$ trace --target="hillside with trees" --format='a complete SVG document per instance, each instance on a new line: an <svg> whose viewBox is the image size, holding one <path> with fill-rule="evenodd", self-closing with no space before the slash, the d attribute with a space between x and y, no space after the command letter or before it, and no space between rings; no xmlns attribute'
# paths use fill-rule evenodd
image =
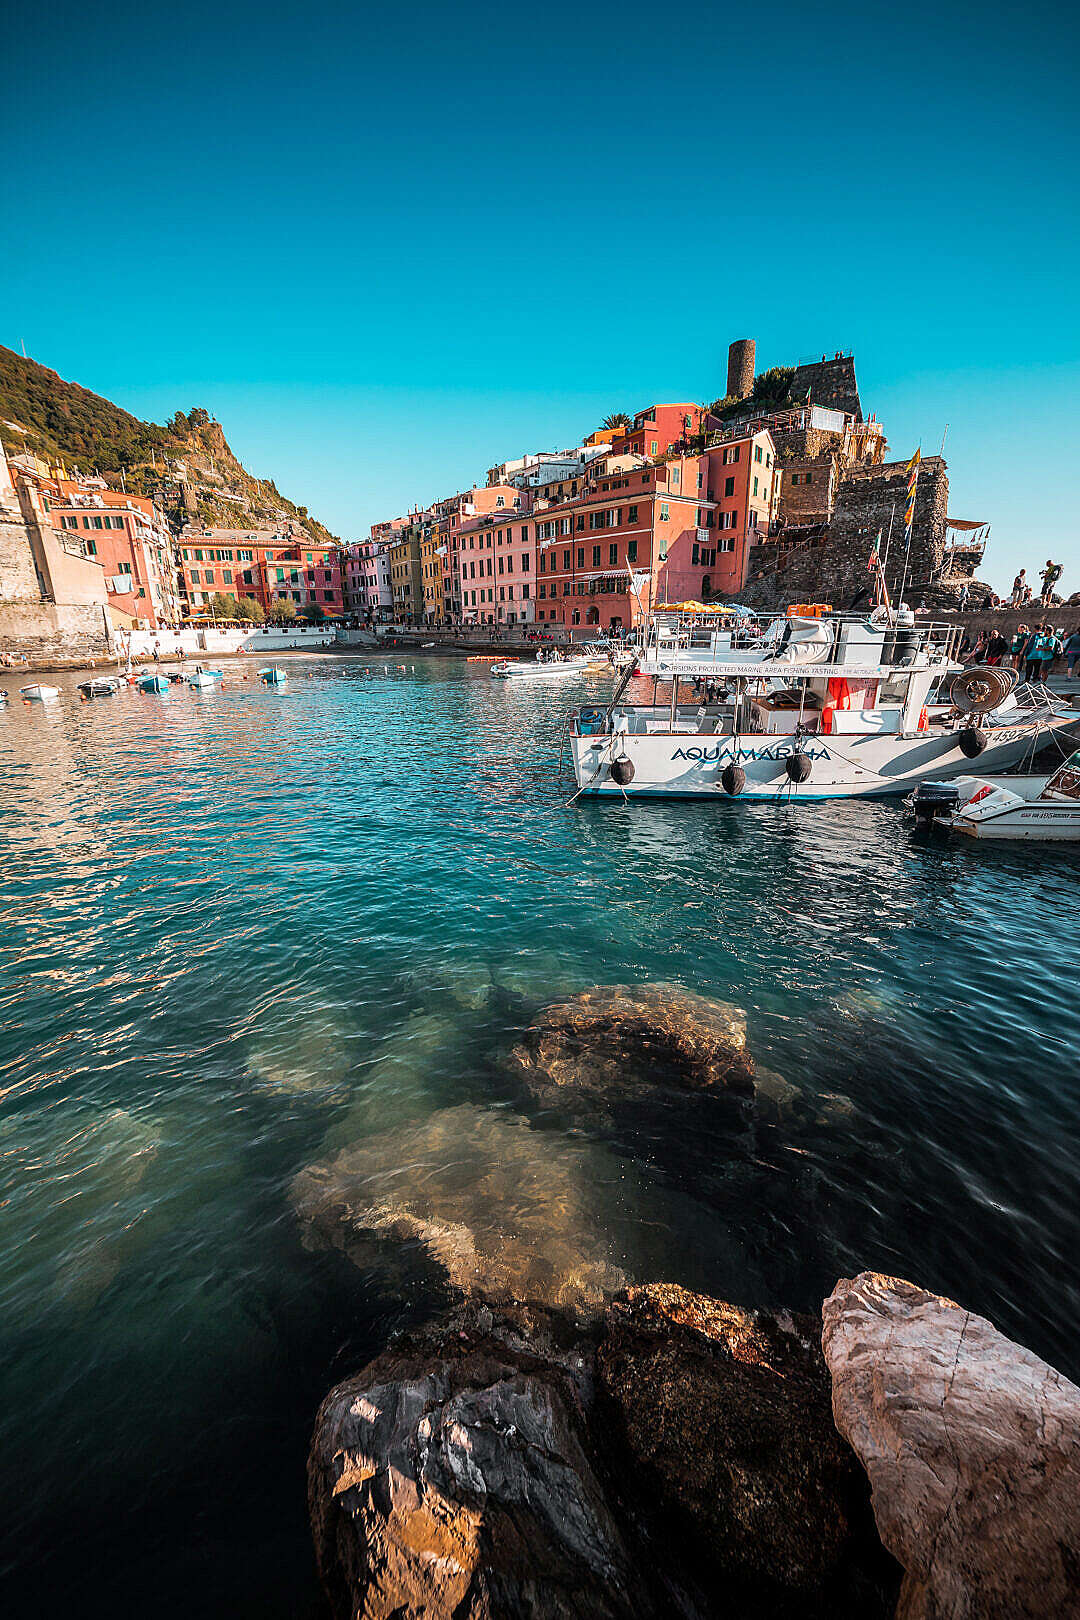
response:
<svg viewBox="0 0 1080 1620"><path fill-rule="evenodd" d="M220 425L202 407L177 412L166 425L144 422L107 400L0 345L0 440L9 456L30 454L52 466L60 465L69 473L100 473L111 485L156 498L177 531L186 522L222 527L271 529L289 519L302 525L313 538L324 543L335 537L305 509L284 498L272 480L253 478L233 455Z"/></svg>

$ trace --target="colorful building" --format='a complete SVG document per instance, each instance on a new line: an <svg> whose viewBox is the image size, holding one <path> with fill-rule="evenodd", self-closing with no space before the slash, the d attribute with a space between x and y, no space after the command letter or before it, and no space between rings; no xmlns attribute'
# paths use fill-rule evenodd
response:
<svg viewBox="0 0 1080 1620"><path fill-rule="evenodd" d="M315 607L331 618L343 613L343 603L340 554L336 545L315 542L306 531L291 523L284 532L219 529L187 530L179 541L179 586L186 617L206 617L213 611L213 597L218 594L254 599L269 616L280 602L290 602L299 616Z"/></svg>
<svg viewBox="0 0 1080 1620"><path fill-rule="evenodd" d="M521 513L488 514L469 518L458 532L459 548L457 556L463 619L468 624L512 625L533 622L535 609L534 525L521 519Z"/></svg>
<svg viewBox="0 0 1080 1620"><path fill-rule="evenodd" d="M630 426L611 440L611 448L616 453L632 452L651 458L664 455L673 448L689 448L689 440L704 430L706 413L702 407L689 403L652 405L636 413Z"/></svg>
<svg viewBox="0 0 1080 1620"><path fill-rule="evenodd" d="M372 539L367 541L349 543L340 548L340 561L344 607L346 612L363 617L370 622L392 618L393 598L390 575L389 541Z"/></svg>
<svg viewBox="0 0 1080 1620"><path fill-rule="evenodd" d="M533 529L536 557L533 599L536 622L576 628L626 629L658 603L708 599L737 592L745 580L751 546L768 535L775 506L775 450L766 430L696 454L675 455L658 465L628 467L621 457L608 458L591 469L582 493L534 508Z"/></svg>
<svg viewBox="0 0 1080 1620"><path fill-rule="evenodd" d="M434 522L430 519L422 526L420 546L420 567L423 598L423 623L430 626L444 622L444 591L442 557L443 553Z"/></svg>
<svg viewBox="0 0 1080 1620"><path fill-rule="evenodd" d="M151 630L180 623L181 603L177 586L172 537L163 516L152 499L109 489L101 479L75 480L52 478L50 492L41 492L51 521L69 540L77 536L87 555L102 565L110 604L118 623Z"/></svg>
<svg viewBox="0 0 1080 1620"><path fill-rule="evenodd" d="M410 523L396 534L389 546L390 580L393 599L394 621L414 627L422 622L424 597L421 570L421 555L420 551L423 528L420 522Z"/></svg>

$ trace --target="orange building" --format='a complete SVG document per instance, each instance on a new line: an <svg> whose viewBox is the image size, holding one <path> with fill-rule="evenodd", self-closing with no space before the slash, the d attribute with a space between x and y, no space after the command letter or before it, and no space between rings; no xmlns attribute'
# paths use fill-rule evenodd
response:
<svg viewBox="0 0 1080 1620"><path fill-rule="evenodd" d="M343 610L341 555L336 545L316 542L300 525L289 524L283 532L218 529L185 532L179 543L179 582L184 617L207 617L215 593L255 599L269 615L277 602L290 601L298 612L315 605L328 616L338 616Z"/></svg>
<svg viewBox="0 0 1080 1620"><path fill-rule="evenodd" d="M153 630L181 622L181 605L177 584L171 533L152 499L106 488L99 479L80 481L56 478L51 481L52 493L45 495L52 524L70 535L77 534L88 555L98 560L104 571L110 607L140 628Z"/></svg>

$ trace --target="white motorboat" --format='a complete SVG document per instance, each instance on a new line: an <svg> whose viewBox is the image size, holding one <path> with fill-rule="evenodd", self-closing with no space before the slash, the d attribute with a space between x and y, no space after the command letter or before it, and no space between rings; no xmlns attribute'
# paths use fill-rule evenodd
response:
<svg viewBox="0 0 1080 1620"><path fill-rule="evenodd" d="M120 677L96 677L86 682L79 683L78 689L83 698L90 699L114 695L120 690L121 682Z"/></svg>
<svg viewBox="0 0 1080 1620"><path fill-rule="evenodd" d="M965 775L946 782L930 781L919 785L909 802L918 820L979 839L1080 842L1080 752L1074 752L1051 775L988 777Z"/></svg>
<svg viewBox="0 0 1080 1620"><path fill-rule="evenodd" d="M223 678L223 672L218 670L205 670L197 668L185 677L188 684L195 689L202 690L213 688L217 682Z"/></svg>
<svg viewBox="0 0 1080 1620"><path fill-rule="evenodd" d="M504 660L491 666L490 675L496 678L509 678L542 679L583 673L589 668L589 660L581 655L549 661L516 661Z"/></svg>
<svg viewBox="0 0 1080 1620"><path fill-rule="evenodd" d="M951 656L959 631L943 623L916 627L912 614L783 619L751 644L744 630L720 630L714 623L654 621L636 664L623 678L608 709L578 709L570 719L570 747L579 794L763 799L903 795L928 778L944 779L968 773L975 758L994 773L1014 767L1054 734L1071 735L1080 718L1042 687L1017 687L1016 672L998 667L963 668Z"/></svg>
<svg viewBox="0 0 1080 1620"><path fill-rule="evenodd" d="M59 689L52 686L36 683L32 683L20 689L22 697L28 701L39 701L46 702L58 698L60 694Z"/></svg>

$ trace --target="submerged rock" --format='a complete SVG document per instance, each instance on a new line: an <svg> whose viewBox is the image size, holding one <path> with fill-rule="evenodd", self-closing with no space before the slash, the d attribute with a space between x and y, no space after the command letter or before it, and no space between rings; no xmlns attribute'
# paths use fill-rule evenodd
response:
<svg viewBox="0 0 1080 1620"><path fill-rule="evenodd" d="M1048 1620L1080 1614L1080 1390L1030 1352L1009 1341L985 1319L901 1279L867 1273L839 1283L823 1307L823 1345L832 1378L834 1420L867 1470L880 1537L907 1570L897 1614L905 1620Z"/></svg>
<svg viewBox="0 0 1080 1620"><path fill-rule="evenodd" d="M331 1392L320 1408L308 1465L309 1499L317 1565L335 1620L388 1620L409 1615L430 1620L505 1620L521 1616L616 1620L653 1614L595 1468L585 1421L582 1358L557 1352L549 1337L530 1344L527 1312L501 1323L495 1336L491 1311L476 1311L401 1343Z"/></svg>
<svg viewBox="0 0 1080 1620"><path fill-rule="evenodd" d="M518 1116L467 1105L441 1110L412 1126L378 1133L301 1172L293 1184L293 1200L309 1243L342 1248L359 1266L378 1264L402 1276L415 1256L434 1266L451 1290L503 1300L527 1298L573 1307L595 1305L624 1285L627 1277L609 1255L599 1215L610 1184L633 1180L633 1172L595 1145L563 1139L535 1129Z"/></svg>
<svg viewBox="0 0 1080 1620"><path fill-rule="evenodd" d="M349 1106L328 1130L323 1145L326 1151L343 1148L363 1138L427 1114L438 1104L439 1088L458 1072L464 1061L465 1038L458 1022L444 1013L413 1013L394 1032L379 1057L364 1070L362 1078L353 1089Z"/></svg>
<svg viewBox="0 0 1080 1620"><path fill-rule="evenodd" d="M740 1616L886 1614L895 1589L895 1572L875 1536L864 1481L832 1422L828 1373L819 1348L817 1319L752 1311L690 1293L676 1285L654 1284L630 1292L610 1306L597 1355L598 1389L624 1460L618 1471L632 1477L667 1535L676 1539L704 1594L724 1592L724 1604Z"/></svg>
<svg viewBox="0 0 1080 1620"><path fill-rule="evenodd" d="M670 1286L631 1291L585 1329L542 1307L463 1307L436 1326L402 1340L329 1395L319 1412L309 1462L309 1501L319 1570L335 1618L421 1616L428 1620L555 1620L559 1617L710 1617L884 1620L896 1595L888 1561L874 1535L865 1479L828 1420L828 1381L811 1324L757 1315Z"/></svg>
<svg viewBox="0 0 1080 1620"><path fill-rule="evenodd" d="M754 1064L747 1049L745 1016L739 1009L706 998L672 984L655 983L630 986L602 986L542 1009L511 1056L511 1064L533 1097L571 1113L596 1116L613 1115L664 1092L688 1093L752 1104Z"/></svg>

